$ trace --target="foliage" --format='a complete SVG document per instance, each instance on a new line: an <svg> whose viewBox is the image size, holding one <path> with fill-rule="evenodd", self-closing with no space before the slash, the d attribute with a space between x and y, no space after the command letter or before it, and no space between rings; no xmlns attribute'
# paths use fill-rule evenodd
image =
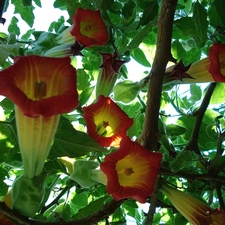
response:
<svg viewBox="0 0 225 225"><path fill-rule="evenodd" d="M52 148L45 165L44 170L48 175L45 185L45 194L39 212L33 219L45 224L52 222L63 224L69 224L69 220L76 221L72 224L82 224L81 220L93 215L100 220L93 222L87 219L85 224L130 224L131 219L137 224L168 224L183 225L188 224L187 220L181 215L160 191L155 191L158 196L153 222L149 223L147 217L149 204L153 198L149 197L146 204L142 205L131 199L115 203L107 193L104 185L96 183L88 188L84 188L70 178L71 168L71 162L65 156L75 159L89 159L102 162L106 154L115 151L114 147L104 148L86 134L86 124L83 118L82 107L91 104L96 98L94 88L97 82L97 77L101 63L100 53L112 53L117 50L119 60L130 60L135 61L146 68L147 74L141 74L135 67L137 82L130 81L127 71L131 63L123 64L121 68L113 91L110 96L126 112L129 117L134 119L134 123L128 131L129 137L136 141L142 135L144 122L146 117L148 85L149 79L145 79L152 69L158 34L158 24L165 18L159 17L160 7L164 1L144 0L99 0L95 1L83 0L54 0L54 7L68 12L70 17L67 22L60 14L58 21L52 21L48 31L35 30L33 23L35 19L34 8L41 7L41 0L28 1L8 0L5 5L12 4L16 7L8 29L8 33L0 32L0 66L2 70L13 64L13 58L17 55L43 55L49 50L58 45L56 39L68 26L72 25L72 20L75 10L79 7L95 10L100 9L102 17L106 24L109 35L109 42L102 46L81 49L82 56L72 56L74 65L78 67L81 59L81 66L77 71L77 86L79 94L80 104L78 108L70 113L62 115ZM188 85L164 85L162 90L151 90L152 95L160 93L161 99L158 115L158 148L149 150L157 150L163 154L160 172L161 180L205 200L212 209L225 208L224 202L225 174L224 138L225 130L224 83L210 84L201 85L197 83ZM225 43L225 27L224 0L178 0L174 17L172 35L171 52L173 57L177 62L182 60L185 66L207 56L212 42ZM22 162L19 149L14 114L14 107L9 99L3 99L0 103L3 111L0 126L0 199L5 196L14 179L22 174ZM21 34L18 24L19 16L31 27L25 34ZM19 221L30 222L22 217L15 217ZM0 206L0 211L4 211L4 207ZM106 216L100 217L104 211Z"/></svg>

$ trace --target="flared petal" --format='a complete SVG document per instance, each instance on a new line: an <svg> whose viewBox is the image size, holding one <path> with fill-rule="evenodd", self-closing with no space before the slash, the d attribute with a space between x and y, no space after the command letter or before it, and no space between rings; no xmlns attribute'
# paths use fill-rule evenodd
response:
<svg viewBox="0 0 225 225"><path fill-rule="evenodd" d="M133 123L133 119L129 118L125 112L114 102L108 97L104 97L103 95L100 95L97 100L97 102L83 108L84 113L83 116L86 122L87 127L87 131L90 137L96 140L100 145L104 147L113 146L119 146L121 139L126 136L126 131L130 128Z"/></svg>
<svg viewBox="0 0 225 225"><path fill-rule="evenodd" d="M89 9L85 10L81 8L77 8L76 12L73 17L73 25L71 30L71 34L76 37L76 39L80 44L85 46L87 47L91 47L95 45L100 46L105 45L108 41L108 35L107 31L106 26L101 16L100 11L100 10L93 11Z"/></svg>
<svg viewBox="0 0 225 225"><path fill-rule="evenodd" d="M38 117L39 115L47 117L72 111L78 104L78 95L76 87L76 71L70 64L70 57L62 58L53 58L36 56L32 56L20 57L16 57L13 65L6 69L0 72L0 94L7 97L23 111L24 115L31 117Z"/></svg>
<svg viewBox="0 0 225 225"><path fill-rule="evenodd" d="M107 178L107 192L113 196L117 200L129 198L135 199L141 203L145 203L148 197L152 194L154 187L155 181L160 167L160 163L162 156L160 153L154 153L148 150L136 143L132 141L127 137L124 137L121 142L119 149L113 153L106 156L104 160L100 165L101 170L106 174Z"/></svg>
<svg viewBox="0 0 225 225"><path fill-rule="evenodd" d="M209 71L212 75L215 82L225 82L225 44L218 44L214 43L211 47L209 52L209 56L210 64Z"/></svg>

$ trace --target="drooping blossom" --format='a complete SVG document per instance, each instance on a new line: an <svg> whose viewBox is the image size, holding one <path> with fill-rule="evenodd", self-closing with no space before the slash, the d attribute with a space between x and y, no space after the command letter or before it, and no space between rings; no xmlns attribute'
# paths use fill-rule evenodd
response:
<svg viewBox="0 0 225 225"><path fill-rule="evenodd" d="M24 168L24 175L29 178L40 175L46 158L49 152L59 120L60 114L72 111L78 104L78 95L76 87L76 71L70 63L70 58L52 58L36 56L28 56L24 57L16 57L13 65L6 69L0 72L0 94L9 98L15 105L15 113L19 144L21 152Z"/></svg>
<svg viewBox="0 0 225 225"><path fill-rule="evenodd" d="M116 151L106 156L104 160L100 165L100 169L104 172L107 177L107 192L112 195L115 200L130 198L135 199L141 203L145 203L148 197L152 194L154 187L155 181L160 167L160 163L162 156L160 153L156 153L149 151L140 145L130 140L128 136L122 139L120 144L120 148Z"/></svg>
<svg viewBox="0 0 225 225"><path fill-rule="evenodd" d="M119 71L122 65L128 61L120 60L118 59L118 55L117 51L114 51L114 53L100 53L102 58L102 64L101 64L98 76L96 88L96 97L100 96L98 95L103 95L107 97L111 93L117 79Z"/></svg>
<svg viewBox="0 0 225 225"><path fill-rule="evenodd" d="M180 191L165 184L162 184L161 189L160 189L164 195L165 194L174 206L188 221L194 225L223 225L225 220L225 210L220 210L218 209L214 210L209 207L205 202L194 197L184 192Z"/></svg>
<svg viewBox="0 0 225 225"><path fill-rule="evenodd" d="M198 61L186 66L181 61L178 63L166 69L164 80L164 84L175 83L173 84L190 83L215 82L225 82L225 44L213 44L210 49L208 57Z"/></svg>
<svg viewBox="0 0 225 225"><path fill-rule="evenodd" d="M133 119L129 118L125 112L114 102L108 97L104 97L103 95L100 95L95 103L83 108L84 113L83 116L86 122L87 127L87 131L90 137L96 140L100 145L104 147L113 146L119 146L121 139L126 136L126 131L130 128L133 123Z"/></svg>
<svg viewBox="0 0 225 225"><path fill-rule="evenodd" d="M101 10L92 11L94 10L87 9L77 8L75 13L73 17L73 25L71 31L70 31L73 36L75 36L76 40L82 45L86 47L91 47L95 45L100 46L105 45L108 41L108 35L106 26L101 16L100 11Z"/></svg>

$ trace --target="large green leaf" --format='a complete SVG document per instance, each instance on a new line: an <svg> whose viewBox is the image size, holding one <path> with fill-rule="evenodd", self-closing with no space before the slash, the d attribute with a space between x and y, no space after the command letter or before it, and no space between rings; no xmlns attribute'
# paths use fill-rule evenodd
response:
<svg viewBox="0 0 225 225"><path fill-rule="evenodd" d="M104 202L109 198L109 196L106 196L102 197L92 202L85 207L79 210L77 214L73 216L73 219L79 219L84 218L93 214L99 210L104 206Z"/></svg>
<svg viewBox="0 0 225 225"><path fill-rule="evenodd" d="M210 100L210 104L220 104L225 102L225 84L223 83L217 83L213 93Z"/></svg>
<svg viewBox="0 0 225 225"><path fill-rule="evenodd" d="M221 20L221 21L225 27L225 15L224 11L225 7L225 1L223 0L214 0L212 4L214 5L219 16Z"/></svg>
<svg viewBox="0 0 225 225"><path fill-rule="evenodd" d="M193 10L193 16L195 29L195 33L194 38L198 47L204 47L205 44L207 40L207 30L208 26L207 15L205 8L197 1L194 5Z"/></svg>
<svg viewBox="0 0 225 225"><path fill-rule="evenodd" d="M157 1L149 1L151 2L147 2L144 9L142 17L140 19L140 25L144 26L145 25L146 25L156 17L158 12L158 5Z"/></svg>
<svg viewBox="0 0 225 225"><path fill-rule="evenodd" d="M105 151L103 147L102 147L94 140L85 133L80 131L75 130L71 124L68 120L62 117L60 121L58 129L56 133L53 145L49 155L49 158L53 159L57 157L66 156L73 158L76 157L83 156L91 152L103 152Z"/></svg>
<svg viewBox="0 0 225 225"><path fill-rule="evenodd" d="M148 67L152 66L151 65L147 59L144 53L140 48L138 48L134 49L131 53L132 58L133 58L142 65Z"/></svg>
<svg viewBox="0 0 225 225"><path fill-rule="evenodd" d="M14 4L15 8L15 13L19 13L22 19L31 27L33 26L34 20L34 16L33 12L34 8L32 5L24 7L21 0L11 0L12 4Z"/></svg>

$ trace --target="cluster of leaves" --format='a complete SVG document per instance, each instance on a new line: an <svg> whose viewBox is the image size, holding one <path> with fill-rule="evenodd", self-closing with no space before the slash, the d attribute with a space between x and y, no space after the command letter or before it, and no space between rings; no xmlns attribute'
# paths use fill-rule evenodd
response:
<svg viewBox="0 0 225 225"><path fill-rule="evenodd" d="M52 202L45 204L36 219L50 222L81 219L91 215L104 208L105 204L112 198L108 196L103 185L97 184L88 189L84 189L69 179L68 165L63 162L60 157L102 159L105 153L101 147L85 133L85 123L83 119L81 107L93 101L94 97L94 87L101 62L99 52L112 52L117 49L120 59L133 59L150 71L156 46L158 29L157 22L161 1L147 0L99 0L95 1L81 0L54 0L54 7L68 11L70 18L67 22L73 24L71 19L77 7L96 9L100 9L110 35L108 44L102 47L85 48L82 52L83 56L81 60L82 68L78 69L78 81L77 86L80 96L80 106L73 113L62 116L48 160L45 165L45 169L49 174L46 185L44 204L51 195ZM225 84L220 83L211 85L208 89L198 84L186 85L187 92L182 91L184 86L165 86L161 96L161 110L159 116L160 150L164 155L161 170L162 178L169 183L184 188L186 191L205 199L212 208L225 208L224 201L224 182L221 178L225 175L223 144L225 123L224 116ZM174 19L171 50L173 57L178 61L182 59L185 65L194 62L207 55L209 48L213 42L225 43L225 15L223 11L225 4L223 0L203 0L199 1L185 0L179 0L177 6ZM42 54L56 45L55 39L62 31L66 29L64 16L59 17L58 21L52 21L48 31L37 31L32 27L35 18L33 11L35 7L41 7L41 0L11 0L10 2L6 1L6 6L12 3L15 7L15 14L12 18L7 33L0 33L0 65L2 69L12 65L12 59L17 55ZM7 99L3 99L0 104L3 109L5 119L0 122L0 196L6 196L10 181L21 174L22 165L17 138L13 104ZM135 121L128 133L130 137L139 137L142 131L142 126L145 119L146 97L146 89L138 82L128 82L129 75L125 64L120 71L118 82L123 82L118 104ZM173 207L163 194L159 193L158 209L154 217L154 224L162 223L183 225L188 223ZM134 200L128 200L111 215L110 224L125 224L129 219L126 215L130 216L139 224L144 223L145 214ZM25 34L21 34L18 24L18 14L31 27ZM136 75L141 82L143 75L136 71ZM8 180L7 185L4 180Z"/></svg>

